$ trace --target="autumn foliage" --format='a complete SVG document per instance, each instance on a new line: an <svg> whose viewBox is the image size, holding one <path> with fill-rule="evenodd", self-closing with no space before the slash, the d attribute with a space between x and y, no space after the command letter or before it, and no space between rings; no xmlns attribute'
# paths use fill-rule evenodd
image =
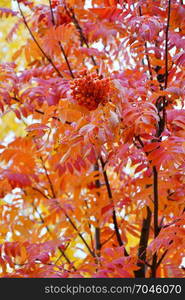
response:
<svg viewBox="0 0 185 300"><path fill-rule="evenodd" d="M124 278L147 277L185 277L183 261L185 254L185 108L185 38L185 4L180 0L119 0L52 0L34 1L16 0L9 3L9 7L0 7L0 20L8 19L12 26L4 38L10 54L6 62L1 57L0 72L0 91L1 129L4 120L13 114L14 130L0 139L0 277L119 277ZM11 46L19 37L23 41L16 48Z"/></svg>

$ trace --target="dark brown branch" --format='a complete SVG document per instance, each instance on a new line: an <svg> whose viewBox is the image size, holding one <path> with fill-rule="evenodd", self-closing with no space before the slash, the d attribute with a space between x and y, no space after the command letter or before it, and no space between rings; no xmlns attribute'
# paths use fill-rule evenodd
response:
<svg viewBox="0 0 185 300"><path fill-rule="evenodd" d="M96 250L98 257L100 255L100 251L102 246L100 240L100 235L101 231L100 233L100 227L95 227L95 242Z"/></svg>
<svg viewBox="0 0 185 300"><path fill-rule="evenodd" d="M156 278L157 266L157 253L155 252L152 259L151 272L150 277L152 278Z"/></svg>
<svg viewBox="0 0 185 300"><path fill-rule="evenodd" d="M155 166L153 168L153 186L154 202L154 235L155 239L157 237L159 232L158 219L158 208L159 210L158 205L159 207L158 200L158 172Z"/></svg>
<svg viewBox="0 0 185 300"><path fill-rule="evenodd" d="M140 238L138 253L138 258L139 260L138 265L140 268L139 270L135 271L135 277L138 278L145 278L145 263L144 263L146 260L146 251L148 243L150 227L151 222L151 218L152 214L150 209L147 205L147 215L145 219L143 219L143 221Z"/></svg>
<svg viewBox="0 0 185 300"><path fill-rule="evenodd" d="M49 4L51 13L51 16L52 24L55 25L55 20L53 11L52 7L51 0L49 0Z"/></svg>
<svg viewBox="0 0 185 300"><path fill-rule="evenodd" d="M96 251L98 256L100 255L100 251L102 246L101 243L101 232L100 227L96 226L95 229L95 243ZM100 180L98 179L96 179L95 182L96 187L98 190L101 186ZM99 171L99 167L98 160L96 164L95 162L94 169L95 171ZM100 193L98 191L97 193L97 197L99 197Z"/></svg>
<svg viewBox="0 0 185 300"><path fill-rule="evenodd" d="M155 166L153 168L153 186L154 204L154 210L153 214L154 222L154 237L155 239L158 235L160 230L158 222L158 211L159 207L158 198L158 172ZM154 278L156 277L157 267L157 253L155 252L153 256L151 270L151 277Z"/></svg>
<svg viewBox="0 0 185 300"><path fill-rule="evenodd" d="M67 56L61 43L60 41L59 44L60 48L65 60L71 76L73 79L75 78L72 70Z"/></svg>
<svg viewBox="0 0 185 300"><path fill-rule="evenodd" d="M24 23L30 34L35 43L43 55L47 60L53 67L59 76L63 78L63 76L59 70L53 62L51 58L47 55L38 42L31 30L30 27L29 27L23 12L20 6L20 4L18 0L16 0L18 5L19 10L23 19Z"/></svg>
<svg viewBox="0 0 185 300"><path fill-rule="evenodd" d="M166 255L168 251L168 249L166 249L159 260L158 261L156 267L158 268L160 265L162 261Z"/></svg>
<svg viewBox="0 0 185 300"><path fill-rule="evenodd" d="M47 178L49 183L50 189L52 193L53 198L56 198L56 194L54 190L54 188L49 175L48 172L48 171L45 165L42 157L40 157L42 163L43 169L44 167L45 174Z"/></svg>

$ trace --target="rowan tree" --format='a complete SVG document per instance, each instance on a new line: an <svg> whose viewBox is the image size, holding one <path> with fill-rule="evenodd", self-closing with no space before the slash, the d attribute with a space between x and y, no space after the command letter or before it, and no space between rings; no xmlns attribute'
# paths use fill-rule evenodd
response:
<svg viewBox="0 0 185 300"><path fill-rule="evenodd" d="M185 103L184 74L185 62L185 4L180 0L119 0L51 0L35 1L17 0L15 1L1 1L0 13L2 26L5 30L2 36L2 51L0 69L0 90L1 128L0 161L0 194L1 198L0 215L0 263L1 277L123 277L184 277L183 258L185 254L185 210L184 206L185 194Z"/></svg>

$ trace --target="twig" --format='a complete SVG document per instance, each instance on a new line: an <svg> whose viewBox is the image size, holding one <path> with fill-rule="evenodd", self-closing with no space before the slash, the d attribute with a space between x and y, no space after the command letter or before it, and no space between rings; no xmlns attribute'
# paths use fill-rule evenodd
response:
<svg viewBox="0 0 185 300"><path fill-rule="evenodd" d="M45 52L42 48L29 27L23 12L20 6L20 4L18 0L16 0L18 5L19 10L23 19L24 23L30 34L35 43L44 56L53 67L59 76L63 78L63 76L59 70L53 62L52 60Z"/></svg>

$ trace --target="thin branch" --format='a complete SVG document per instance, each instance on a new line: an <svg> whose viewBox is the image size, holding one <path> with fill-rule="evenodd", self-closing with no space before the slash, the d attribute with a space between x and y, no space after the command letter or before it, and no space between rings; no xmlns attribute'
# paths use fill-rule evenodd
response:
<svg viewBox="0 0 185 300"><path fill-rule="evenodd" d="M90 254L94 257L95 257L95 254L94 253L90 248L83 236L79 231L78 229L70 217L66 212L61 206L59 202L56 200L57 205L58 205L63 212L65 216L68 220L71 225L78 234L78 235L83 242L87 248ZM46 167L45 165L42 157L40 157L40 158L42 162L43 167L45 171L46 176L48 180L48 184L49 183L52 194L53 197L56 198L56 194L51 180Z"/></svg>
<svg viewBox="0 0 185 300"><path fill-rule="evenodd" d="M63 212L65 216L68 220L71 225L78 234L78 235L85 245L92 257L96 257L94 253L89 246L83 236L79 231L78 229L70 217L60 205L57 200L57 203Z"/></svg>
<svg viewBox="0 0 185 300"><path fill-rule="evenodd" d="M171 0L169 0L168 3L168 12L167 23L165 37L166 35L165 42L165 89L167 88L168 82L168 40L169 30L170 22L171 6Z"/></svg>
<svg viewBox="0 0 185 300"><path fill-rule="evenodd" d="M31 188L39 193L44 197L47 197L42 190L41 190L36 187L31 187Z"/></svg>
<svg viewBox="0 0 185 300"><path fill-rule="evenodd" d="M63 76L59 70L53 62L52 60L45 52L42 48L29 27L23 12L20 6L20 4L18 0L16 0L18 5L19 10L23 19L24 23L30 34L35 43L41 52L48 61L53 67L59 76L63 78Z"/></svg>
<svg viewBox="0 0 185 300"><path fill-rule="evenodd" d="M111 240L115 234L115 232L113 232L108 239L103 242L102 241L102 246L103 246Z"/></svg>
<svg viewBox="0 0 185 300"><path fill-rule="evenodd" d="M58 43L60 48L63 55L68 68L71 76L73 79L74 77L69 61L62 45L60 41ZM51 0L49 0L50 9L51 13L51 17L53 26L57 25L55 24L55 20L53 11L51 3Z"/></svg>
<svg viewBox="0 0 185 300"><path fill-rule="evenodd" d="M51 236L52 234L52 233L49 228L47 224L46 226L44 219L42 215L39 211L37 207L36 207L34 203L32 203L32 205L34 209L37 213L42 223L42 225L43 223L47 231ZM65 258L66 262L70 265L72 265L71 261L70 260L65 253L59 246L58 249L60 252L62 257L63 256ZM73 265L73 268L76 272L76 269Z"/></svg>
<svg viewBox="0 0 185 300"><path fill-rule="evenodd" d="M124 244L121 238L120 231L119 233L119 228L116 215L113 199L112 193L109 181L106 170L104 168L105 164L103 160L102 156L100 156L100 161L102 166L103 174L107 190L108 196L110 200L111 204L113 204L113 210L112 215L114 227L117 239L119 246L123 246ZM127 257L129 255L124 247L124 252Z"/></svg>
<svg viewBox="0 0 185 300"><path fill-rule="evenodd" d="M20 99L19 99L16 97L10 97L17 102L20 102L18 103L23 104ZM36 109L34 109L34 111L40 114L44 115L45 113L43 111ZM57 121L61 122L60 118L55 116L51 116L51 117L53 120L57 120ZM67 121L65 121L65 123L71 125L71 122Z"/></svg>
<svg viewBox="0 0 185 300"><path fill-rule="evenodd" d="M53 11L52 7L51 0L49 0L50 9L51 13L51 16L52 24L55 25L55 20Z"/></svg>
<svg viewBox="0 0 185 300"><path fill-rule="evenodd" d="M155 239L157 237L159 232L158 219L158 208L159 210L158 205L159 207L158 200L159 200L158 197L158 172L155 166L153 168L153 186L154 202L154 235Z"/></svg>
<svg viewBox="0 0 185 300"><path fill-rule="evenodd" d="M74 80L75 77L72 70L67 56L61 43L60 41L59 44L60 48L65 60L71 76Z"/></svg>
<svg viewBox="0 0 185 300"><path fill-rule="evenodd" d="M166 249L159 260L158 261L156 267L158 268L160 265L162 261L166 255L168 251L168 249Z"/></svg>
<svg viewBox="0 0 185 300"><path fill-rule="evenodd" d="M144 43L146 56L148 67L149 72L150 76L150 80L152 81L153 79L152 70L150 62L150 60L148 52L147 42ZM139 15L142 16L142 13L141 6L139 6Z"/></svg>
<svg viewBox="0 0 185 300"><path fill-rule="evenodd" d="M49 184L52 194L53 198L56 198L56 195L52 182L48 173L48 171L45 165L42 157L40 155L40 158L42 163L43 169L44 167L45 174L48 180Z"/></svg>
<svg viewBox="0 0 185 300"><path fill-rule="evenodd" d="M96 251L98 256L100 255L100 251L102 246L101 243L101 231L99 226L96 226L95 229L95 241ZM100 180L98 179L96 179L95 182L96 187L98 190L101 186ZM94 169L95 171L99 171L99 165L97 160L97 163L94 164ZM98 193L97 191L97 197L101 196L100 195L99 191Z"/></svg>
<svg viewBox="0 0 185 300"><path fill-rule="evenodd" d="M79 23L76 17L73 9L71 7L69 10L65 4L65 8L67 13L70 18L72 18L72 20L76 28L80 35L81 45L82 46L83 46L83 42L87 47L88 48L90 48L87 40L83 32L82 28ZM94 57L91 54L90 58L91 57L92 62L95 67L97 66L97 64ZM70 13L69 11L70 9ZM98 70L97 71L98 73Z"/></svg>
<svg viewBox="0 0 185 300"><path fill-rule="evenodd" d="M138 253L138 257L139 261L138 260L138 265L140 268L139 270L135 271L135 277L138 278L145 278L145 265L146 264L142 263L146 261L146 251L148 243L151 220L152 213L149 207L147 205L147 215L145 219L143 219L143 221L140 238Z"/></svg>
<svg viewBox="0 0 185 300"><path fill-rule="evenodd" d="M86 214L87 222L89 229L91 244L91 246L93 250L94 253L95 251L93 242L93 238L91 228L92 226L90 222L89 221L89 217L87 211ZM85 205L88 211L89 206L88 208L88 206L87 201L84 200Z"/></svg>

